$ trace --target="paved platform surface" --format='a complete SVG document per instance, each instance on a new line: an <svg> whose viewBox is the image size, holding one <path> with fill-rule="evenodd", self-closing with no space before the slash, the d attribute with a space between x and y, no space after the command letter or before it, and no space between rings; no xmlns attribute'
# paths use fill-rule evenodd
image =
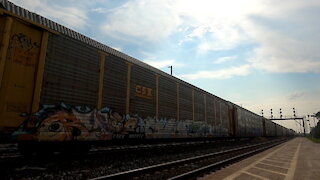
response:
<svg viewBox="0 0 320 180"><path fill-rule="evenodd" d="M201 179L208 180L217 179L236 180L263 180L267 179L282 180L320 180L320 143L314 143L306 138L298 137L287 142L270 149L234 164L212 174L206 176Z"/></svg>

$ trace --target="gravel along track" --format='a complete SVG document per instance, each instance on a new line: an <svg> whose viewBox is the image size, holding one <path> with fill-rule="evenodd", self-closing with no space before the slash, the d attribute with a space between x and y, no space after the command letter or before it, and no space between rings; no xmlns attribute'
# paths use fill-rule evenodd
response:
<svg viewBox="0 0 320 180"><path fill-rule="evenodd" d="M24 157L24 156L6 161L0 161L1 179L73 179L88 179L126 171L172 161L184 159L209 153L221 151L253 144L252 141L242 141L238 142L224 142L186 143L171 145L148 145L119 147L111 148L93 148L89 153L85 154L67 155L63 154L53 155L30 156Z"/></svg>

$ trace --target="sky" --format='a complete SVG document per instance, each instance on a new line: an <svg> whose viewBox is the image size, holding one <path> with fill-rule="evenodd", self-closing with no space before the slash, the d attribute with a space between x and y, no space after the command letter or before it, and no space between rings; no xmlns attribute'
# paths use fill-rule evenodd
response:
<svg viewBox="0 0 320 180"><path fill-rule="evenodd" d="M173 66L173 76L177 77L226 100L230 101L258 114L264 109L264 116L270 116L271 108L275 117L279 117L279 112L281 107L283 116L292 116L294 107L298 116L310 115L320 111L320 20L320 0L314 0L219 0L89 0L10 0L15 4L37 13L118 50L164 71L170 73L168 66ZM298 129L294 121L275 121L282 125L294 129ZM309 125L315 125L312 118Z"/></svg>

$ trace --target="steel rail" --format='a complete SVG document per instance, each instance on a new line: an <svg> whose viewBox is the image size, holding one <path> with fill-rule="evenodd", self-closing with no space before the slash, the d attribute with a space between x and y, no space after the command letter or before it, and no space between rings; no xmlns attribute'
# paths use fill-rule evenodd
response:
<svg viewBox="0 0 320 180"><path fill-rule="evenodd" d="M174 177L168 179L168 180L172 180L187 179L192 177L196 177L215 168L221 167L222 166L240 159L247 156L257 153L262 151L280 144L284 142L278 142L265 147L263 147L258 149L243 153L239 155L226 159L220 161L197 169Z"/></svg>
<svg viewBox="0 0 320 180"><path fill-rule="evenodd" d="M142 144L128 145L124 145L116 146L118 145L106 146L100 146L96 147L94 146L90 149L88 153L84 154L85 153L78 153L72 154L75 158L79 157L80 156L97 156L103 154L113 153L120 152L133 151L152 150L168 148L188 147L195 146L199 146L203 145L208 144L208 142L198 141L192 141L190 142L172 142L156 144ZM29 155L23 155L18 151L17 147L11 148L10 149L11 149L10 153L4 152L5 149L9 149L7 147L0 147L0 163L2 164L10 162L26 161L24 159L39 158L37 152L35 152ZM58 158L63 158L64 152L62 151L55 151L53 152L47 152L49 156L49 157L54 156ZM42 156L40 156L40 159L42 159Z"/></svg>
<svg viewBox="0 0 320 180"><path fill-rule="evenodd" d="M189 158L173 161L168 162L154 165L136 169L131 170L117 173L98 177L91 179L92 180L116 179L127 179L147 172L154 171L158 171L167 167L171 167L172 166L190 162L211 157L217 156L229 153L250 148L252 148L263 145L272 143L274 144L267 146L275 146L275 144L279 144L283 142L283 141L276 140L276 141L262 143L236 148L231 149L212 153L207 154Z"/></svg>

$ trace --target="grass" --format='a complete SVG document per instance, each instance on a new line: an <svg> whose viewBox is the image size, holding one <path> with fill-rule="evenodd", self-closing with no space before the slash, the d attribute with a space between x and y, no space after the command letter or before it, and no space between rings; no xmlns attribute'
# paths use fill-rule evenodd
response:
<svg viewBox="0 0 320 180"><path fill-rule="evenodd" d="M320 143L320 139L318 138L311 137L313 136L310 134L309 133L306 137L312 141L316 143Z"/></svg>

